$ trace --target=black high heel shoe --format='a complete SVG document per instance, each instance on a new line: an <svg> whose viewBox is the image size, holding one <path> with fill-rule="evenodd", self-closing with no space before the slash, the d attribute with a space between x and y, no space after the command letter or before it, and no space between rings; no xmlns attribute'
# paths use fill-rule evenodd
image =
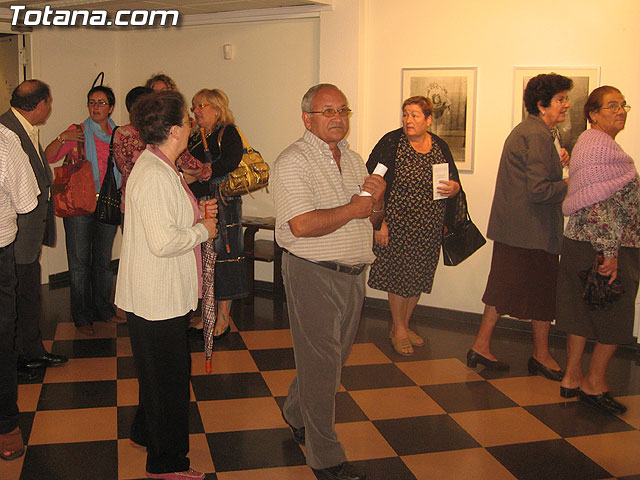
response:
<svg viewBox="0 0 640 480"><path fill-rule="evenodd" d="M493 361L470 349L467 354L467 366L471 368L475 368L479 364L484 365L488 370L505 371L509 370L509 365L503 362L499 361Z"/></svg>
<svg viewBox="0 0 640 480"><path fill-rule="evenodd" d="M530 356L528 363L528 370L530 374L535 374L540 373L545 377L551 380L556 381L561 381L564 376L564 371L561 369L557 370L553 370L545 366L538 361L534 358Z"/></svg>
<svg viewBox="0 0 640 480"><path fill-rule="evenodd" d="M560 389L560 396L564 398L573 398L577 396L579 391L580 391L580 387L570 388L565 387L561 386Z"/></svg>

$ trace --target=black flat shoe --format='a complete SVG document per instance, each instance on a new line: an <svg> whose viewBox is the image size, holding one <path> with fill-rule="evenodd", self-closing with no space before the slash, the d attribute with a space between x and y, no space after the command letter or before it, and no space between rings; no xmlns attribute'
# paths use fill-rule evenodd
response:
<svg viewBox="0 0 640 480"><path fill-rule="evenodd" d="M305 445L305 427L296 428L288 422L284 415L284 412L281 412L283 420L284 420L291 430L293 434L294 441L299 444L301 445Z"/></svg>
<svg viewBox="0 0 640 480"><path fill-rule="evenodd" d="M319 479L333 480L364 480L367 476L355 469L355 467L348 462L343 462L341 464L323 469L313 469Z"/></svg>
<svg viewBox="0 0 640 480"><path fill-rule="evenodd" d="M623 405L616 401L606 392L601 394L591 395L580 390L578 393L579 401L584 404L600 411L611 414L622 414L626 412L627 408Z"/></svg>
<svg viewBox="0 0 640 480"><path fill-rule="evenodd" d="M216 340L218 340L222 338L227 335L230 331L230 325L226 325L228 326L219 334L214 336L213 338Z"/></svg>
<svg viewBox="0 0 640 480"><path fill-rule="evenodd" d="M560 396L564 398L573 398L577 396L579 391L580 391L580 387L570 388L565 387L561 386L560 389Z"/></svg>
<svg viewBox="0 0 640 480"><path fill-rule="evenodd" d="M68 358L61 355L57 355L49 353L46 353L41 356L37 358L33 359L25 359L25 366L28 368L53 367L59 366L67 362Z"/></svg>
<svg viewBox="0 0 640 480"><path fill-rule="evenodd" d="M561 369L557 370L553 370L545 366L532 357L530 357L528 363L528 370L530 374L540 374L549 379L555 381L561 381L564 376L564 371Z"/></svg>
<svg viewBox="0 0 640 480"><path fill-rule="evenodd" d="M509 365L503 362L499 361L493 361L470 349L467 354L467 366L471 368L475 368L479 364L484 365L488 370L505 371L509 370Z"/></svg>

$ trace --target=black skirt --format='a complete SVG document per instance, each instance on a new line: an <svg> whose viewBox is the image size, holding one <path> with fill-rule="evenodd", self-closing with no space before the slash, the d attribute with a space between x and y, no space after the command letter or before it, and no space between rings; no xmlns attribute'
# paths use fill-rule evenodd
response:
<svg viewBox="0 0 640 480"><path fill-rule="evenodd" d="M557 325L559 329L571 334L594 340L602 344L619 345L633 342L633 329L636 297L640 272L640 249L624 247L620 248L618 256L618 277L626 292L612 305L610 310L589 310L585 305L582 298L583 286L578 273L591 267L595 260L595 253L590 243L574 240L564 237L558 282L557 305Z"/></svg>

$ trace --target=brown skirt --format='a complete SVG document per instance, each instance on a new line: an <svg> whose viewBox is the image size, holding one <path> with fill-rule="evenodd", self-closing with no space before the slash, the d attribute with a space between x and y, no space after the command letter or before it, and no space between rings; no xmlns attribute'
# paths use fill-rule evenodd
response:
<svg viewBox="0 0 640 480"><path fill-rule="evenodd" d="M494 306L500 315L508 315L516 318L543 321L551 321L555 318L556 288L558 269L558 255L551 254L543 250L519 248L500 243L494 242L491 266L486 288L482 300L486 305Z"/></svg>
<svg viewBox="0 0 640 480"><path fill-rule="evenodd" d="M582 299L583 286L577 272L591 268L595 259L595 253L590 243L573 240L565 237L563 241L562 255L558 280L557 321L558 328L568 333L590 339L595 339L598 343L613 345L631 343L633 339L633 332L635 301L640 273L640 249L624 247L620 248L618 256L618 276L626 292L612 305L611 310L588 310Z"/></svg>

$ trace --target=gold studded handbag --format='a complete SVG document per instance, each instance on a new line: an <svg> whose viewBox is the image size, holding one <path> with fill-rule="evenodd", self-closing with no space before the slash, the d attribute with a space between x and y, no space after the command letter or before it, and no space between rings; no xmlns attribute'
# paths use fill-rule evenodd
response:
<svg viewBox="0 0 640 480"><path fill-rule="evenodd" d="M259 190L268 186L269 176L269 166L263 159L260 153L249 145L241 131L236 127L243 143L243 155L238 167L234 171L230 172L224 180L220 184L220 192L225 196L238 196L248 194L252 197L251 192ZM218 145L221 152L221 140L224 127L218 135Z"/></svg>

